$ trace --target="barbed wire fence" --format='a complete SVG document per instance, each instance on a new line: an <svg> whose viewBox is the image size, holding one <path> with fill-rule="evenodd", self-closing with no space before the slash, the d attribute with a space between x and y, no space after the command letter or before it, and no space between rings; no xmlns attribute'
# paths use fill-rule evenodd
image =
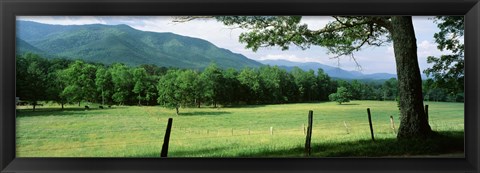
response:
<svg viewBox="0 0 480 173"><path fill-rule="evenodd" d="M164 141L163 140L164 130L167 125L163 122L157 125L142 125L141 121L133 119L135 126L122 125L129 128L114 130L105 129L86 132L80 132L72 130L68 131L64 131L60 134L56 135L40 136L42 137L24 135L22 136L17 136L17 140L21 140L26 143L30 142L33 143L40 141L48 141L54 139L66 142L72 142L72 146L68 147L39 148L31 149L22 149L17 148L17 151L24 152L35 152L58 151L83 149L96 148L110 148L116 146L121 148L125 148L131 146L146 144L153 146L160 147ZM307 122L306 118L293 121L278 121L282 118L265 119L261 122L248 122L236 123L223 126L201 125L191 125L187 126L180 124L173 124L171 142L189 142L199 140L233 139L241 137L277 136L288 135L297 135L303 138L306 134ZM352 134L361 134L368 140L370 133L369 124L366 118L364 123L360 123L356 121L350 121L346 119L339 118L334 121L324 121L318 120L314 121L312 130L316 138L323 133L331 133L347 135ZM109 135L118 134L124 134L138 131L148 131L153 137L149 139L134 141L110 142L99 141ZM384 121L374 120L373 127L376 134L385 137L395 137L397 129L400 121L390 118L389 121ZM463 127L464 123L442 121L438 121L430 119L430 124L433 130L445 127ZM59 132L59 129L41 129L33 132L45 132L50 133L55 132ZM91 135L97 137L89 137L87 141L95 141L93 142L83 142L79 140ZM180 133L184 134L180 137L176 137ZM433 114L438 112L429 112ZM291 124L297 124L293 127Z"/></svg>

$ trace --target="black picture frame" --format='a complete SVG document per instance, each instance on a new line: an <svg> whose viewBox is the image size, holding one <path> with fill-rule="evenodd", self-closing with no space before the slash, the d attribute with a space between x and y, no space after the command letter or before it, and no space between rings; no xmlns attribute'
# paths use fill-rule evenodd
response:
<svg viewBox="0 0 480 173"><path fill-rule="evenodd" d="M0 172L135 172L314 172L480 172L479 147L479 87L480 29L480 5L479 0L299 0L146 0L32 0L0 0L0 36L1 40L0 56ZM15 158L15 19L17 15L31 16L52 15L193 15L426 15L430 16L441 15L465 15L465 153L465 158L407 158L403 159L395 158L290 158L266 159L254 158L250 159L242 158L235 159L207 158L168 158L142 159L124 158L120 159L108 158Z"/></svg>

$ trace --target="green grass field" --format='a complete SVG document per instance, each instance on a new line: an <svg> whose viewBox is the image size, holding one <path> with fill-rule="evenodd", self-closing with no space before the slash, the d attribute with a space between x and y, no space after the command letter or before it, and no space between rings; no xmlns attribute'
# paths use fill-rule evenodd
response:
<svg viewBox="0 0 480 173"><path fill-rule="evenodd" d="M313 109L314 115L312 142L312 157L343 157L432 155L454 153L463 153L464 115L464 103L425 102L429 105L429 119L432 129L438 132L438 136L425 142L398 141L390 123L390 116L394 117L395 129L399 126L399 112L396 101L354 101L342 105L332 102L273 105L261 105L221 108L180 108L180 116L175 116L175 110L167 109L157 106L116 106L104 109L93 108L87 111L74 105L68 105L64 111L60 111L57 105L46 105L33 112L26 107L20 107L17 116L17 157L159 157L168 118L173 117L173 124L169 148L169 157L304 157L304 146L305 142L304 127L307 122L308 111ZM371 141L366 108L371 110L376 142Z"/></svg>

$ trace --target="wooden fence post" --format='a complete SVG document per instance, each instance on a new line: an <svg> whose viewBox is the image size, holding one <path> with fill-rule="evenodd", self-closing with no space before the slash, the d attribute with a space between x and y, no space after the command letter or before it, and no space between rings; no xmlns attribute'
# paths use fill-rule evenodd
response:
<svg viewBox="0 0 480 173"><path fill-rule="evenodd" d="M313 112L314 111L310 110L308 116L308 124L306 137L305 150L305 154L308 156L312 155L311 154L311 138L312 132L313 116Z"/></svg>
<svg viewBox="0 0 480 173"><path fill-rule="evenodd" d="M347 134L349 134L349 129L345 121L344 120L344 125L346 129Z"/></svg>
<svg viewBox="0 0 480 173"><path fill-rule="evenodd" d="M394 122L393 116L390 116L390 120L392 131L393 129L394 134L396 134Z"/></svg>
<svg viewBox="0 0 480 173"><path fill-rule="evenodd" d="M304 122L303 124L303 132L305 136L306 134L306 127Z"/></svg>
<svg viewBox="0 0 480 173"><path fill-rule="evenodd" d="M429 122L429 119L428 108L430 106L426 105L425 105L425 111L427 123Z"/></svg>
<svg viewBox="0 0 480 173"><path fill-rule="evenodd" d="M170 135L172 124L173 119L169 117L168 122L165 135L164 137L164 141L161 152L161 157L167 157L168 152L168 148L169 144Z"/></svg>
<svg viewBox="0 0 480 173"><path fill-rule="evenodd" d="M371 134L372 141L375 141L374 136L373 128L372 124L371 117L370 109L368 107L367 110L369 123Z"/></svg>
<svg viewBox="0 0 480 173"><path fill-rule="evenodd" d="M270 127L270 130L272 136L273 134L273 127L274 126Z"/></svg>

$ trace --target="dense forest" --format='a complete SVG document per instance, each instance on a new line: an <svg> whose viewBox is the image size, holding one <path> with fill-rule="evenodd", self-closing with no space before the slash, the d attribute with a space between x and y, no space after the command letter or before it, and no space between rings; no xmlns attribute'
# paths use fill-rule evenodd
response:
<svg viewBox="0 0 480 173"><path fill-rule="evenodd" d="M22 55L17 55L16 62L17 96L23 101L27 101L35 107L39 101L51 101L61 104L63 109L64 104L79 104L83 101L105 105L159 105L172 108L187 107L216 106L220 105L224 106L244 104L274 104L328 101L330 95L337 92L346 93L347 100L398 100L398 81L394 78L381 82L352 80L348 81L329 77L322 69L305 71L299 68L295 68L289 72L276 66L265 66L258 68L246 68L238 70L232 68L222 69L213 63L202 71L186 69L159 67L154 65L143 65L132 67L119 63L109 65L85 62L80 60L56 59L47 59L33 53L27 53ZM463 93L448 93L446 89L438 87L433 79L423 80L423 93L425 101L452 101L463 102Z"/></svg>

